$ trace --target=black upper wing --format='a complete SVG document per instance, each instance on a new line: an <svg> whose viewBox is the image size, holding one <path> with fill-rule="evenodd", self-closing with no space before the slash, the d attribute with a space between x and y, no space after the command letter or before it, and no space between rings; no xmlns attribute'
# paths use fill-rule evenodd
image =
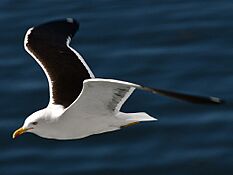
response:
<svg viewBox="0 0 233 175"><path fill-rule="evenodd" d="M77 98L81 91L83 86L83 82L85 79L94 78L94 76L90 69L81 56L73 49L69 47L69 43L76 32L79 28L79 23L73 19L68 19L55 21L42 24L28 30L27 35L26 33L24 44L25 48L30 55L38 62L43 69L47 77L49 82L50 94L50 103L63 105L66 108Z"/></svg>

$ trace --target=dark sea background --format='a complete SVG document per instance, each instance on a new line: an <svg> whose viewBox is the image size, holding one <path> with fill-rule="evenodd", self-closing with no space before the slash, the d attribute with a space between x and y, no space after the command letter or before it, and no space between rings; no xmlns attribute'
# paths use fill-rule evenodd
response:
<svg viewBox="0 0 233 175"><path fill-rule="evenodd" d="M176 0L150 1L130 0L126 1L106 0L65 1L67 0L47 1L35 0L31 1L1 0L0 5L0 167L0 175L60 175L64 174L85 175L233 175L233 22L233 0ZM156 122L142 123L119 131L89 137L81 140L61 141L43 139L31 134L26 134L14 140L11 136L13 131L22 125L25 118L36 110L46 107L48 100L48 86L46 78L43 72L33 59L27 54L23 47L24 36L28 28L48 21L72 16L80 22L80 29L71 43L72 47L80 52L97 77L112 78L138 83L147 86L161 88L200 95L215 96L225 99L227 103L221 106L195 105L173 100L137 90L122 109L126 112L144 111L160 119Z"/></svg>

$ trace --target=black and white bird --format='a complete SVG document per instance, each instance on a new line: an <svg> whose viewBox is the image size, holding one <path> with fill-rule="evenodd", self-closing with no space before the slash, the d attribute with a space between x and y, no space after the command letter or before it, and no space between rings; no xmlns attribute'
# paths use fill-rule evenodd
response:
<svg viewBox="0 0 233 175"><path fill-rule="evenodd" d="M47 107L36 112L27 117L22 127L13 133L14 138L26 132L33 133L41 137L45 138L65 140L66 139L77 139L86 137L92 135L117 130L125 126L144 121L153 121L157 119L143 112L135 113L125 113L120 111L121 107L133 92L134 90L138 89L165 96L194 103L207 104L221 104L222 100L215 97L203 97L184 94L153 88L146 87L136 84L117 80L96 78L80 54L70 47L70 43L76 32L79 28L79 23L73 19L69 18L67 19L54 21L42 24L29 29L25 35L24 46L27 52L33 57L43 70L48 80L49 87L50 99Z"/></svg>

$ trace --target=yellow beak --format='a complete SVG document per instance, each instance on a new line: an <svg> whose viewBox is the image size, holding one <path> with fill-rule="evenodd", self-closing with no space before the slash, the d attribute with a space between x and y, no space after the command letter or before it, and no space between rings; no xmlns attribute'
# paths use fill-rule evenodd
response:
<svg viewBox="0 0 233 175"><path fill-rule="evenodd" d="M25 129L21 127L21 128L18 129L13 133L12 138L14 139L20 135L26 132L28 129Z"/></svg>

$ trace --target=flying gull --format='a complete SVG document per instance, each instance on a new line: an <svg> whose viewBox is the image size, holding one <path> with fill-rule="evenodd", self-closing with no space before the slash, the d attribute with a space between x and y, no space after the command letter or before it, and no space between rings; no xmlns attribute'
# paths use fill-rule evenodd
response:
<svg viewBox="0 0 233 175"><path fill-rule="evenodd" d="M33 57L43 70L48 80L49 87L50 99L47 107L36 112L27 117L22 127L17 130L12 134L14 138L26 132L33 133L41 137L46 138L63 140L83 138L92 135L117 130L123 127L144 121L154 121L157 119L144 112L132 113L125 113L120 111L121 107L130 96L134 90L138 89L165 96L193 103L206 104L221 104L222 100L215 97L204 97L191 95L153 88L151 88L128 82L111 79L96 78L85 61L79 53L70 47L70 43L76 32L79 28L79 23L73 19L69 18L64 20L59 20L45 23L29 29L25 35L24 46L27 52Z"/></svg>

